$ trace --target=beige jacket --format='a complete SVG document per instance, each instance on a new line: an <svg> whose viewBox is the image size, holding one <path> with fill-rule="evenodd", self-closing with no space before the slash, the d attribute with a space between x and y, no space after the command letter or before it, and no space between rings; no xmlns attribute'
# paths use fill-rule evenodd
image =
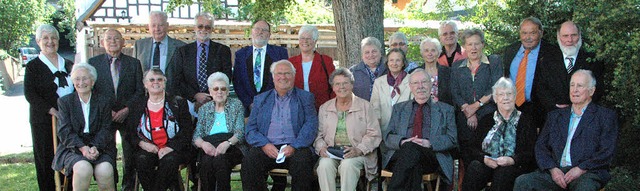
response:
<svg viewBox="0 0 640 191"><path fill-rule="evenodd" d="M377 78L374 83L373 87L372 94L370 101L372 105L380 124L381 129L382 131L386 130L389 121L391 117L393 105L392 102L397 103L410 100L412 97L409 86L409 75L406 76L402 81L399 87L400 91L400 95L396 95L392 100L391 96L391 92L393 87L388 85L387 80L387 74Z"/></svg>
<svg viewBox="0 0 640 191"><path fill-rule="evenodd" d="M382 139L380 128L377 118L374 113L372 106L365 100L352 94L352 104L346 119L347 132L351 145L361 150L364 154L366 158L365 165L365 171L369 180L373 179L377 170L377 155L375 150L379 145ZM322 105L319 110L319 131L314 143L314 147L317 154L323 148L335 145L335 136L338 119L338 115L336 107L336 98L333 98Z"/></svg>

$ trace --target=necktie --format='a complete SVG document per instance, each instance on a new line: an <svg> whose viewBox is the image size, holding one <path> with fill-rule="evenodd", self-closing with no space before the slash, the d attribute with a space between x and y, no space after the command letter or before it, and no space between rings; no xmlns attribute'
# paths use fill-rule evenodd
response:
<svg viewBox="0 0 640 191"><path fill-rule="evenodd" d="M415 113L413 127L413 137L417 136L418 138L422 138L422 131L423 113L423 108L425 104L419 104L418 108Z"/></svg>
<svg viewBox="0 0 640 191"><path fill-rule="evenodd" d="M199 57L199 62L197 74L198 85L200 90L200 92L205 92L207 88L206 79L207 79L206 72L206 63L207 59L206 54L206 45L203 43L200 44L201 50Z"/></svg>
<svg viewBox="0 0 640 191"><path fill-rule="evenodd" d="M573 60L575 60L571 57L568 57L565 59L569 60L569 64L567 68L567 72L570 73L571 73L574 66Z"/></svg>
<svg viewBox="0 0 640 191"><path fill-rule="evenodd" d="M517 89L516 98L516 104L517 106L521 106L525 101L525 90L526 74L528 59L528 55L531 51L529 49L525 49L524 57L522 59L520 63L518 68L518 72L516 78L516 91Z"/></svg>
<svg viewBox="0 0 640 191"><path fill-rule="evenodd" d="M159 44L160 46L161 42L155 42L155 48L153 56L153 64L152 68L159 68L160 66L160 49Z"/></svg>
<svg viewBox="0 0 640 191"><path fill-rule="evenodd" d="M111 58L111 66L110 64L111 75L113 82L114 92L117 96L117 92L119 80L119 68L120 62L117 61L117 58Z"/></svg>
<svg viewBox="0 0 640 191"><path fill-rule="evenodd" d="M257 53L256 58L254 64L254 80L257 93L258 92L261 90L262 83L261 82L261 77L262 73L261 71L262 59L261 52L262 48L258 48L257 50L256 48Z"/></svg>

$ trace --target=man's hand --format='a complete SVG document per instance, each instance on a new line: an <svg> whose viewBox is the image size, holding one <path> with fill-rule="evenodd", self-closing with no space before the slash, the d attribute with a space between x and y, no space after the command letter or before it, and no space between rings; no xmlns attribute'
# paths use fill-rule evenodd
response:
<svg viewBox="0 0 640 191"><path fill-rule="evenodd" d="M158 148L156 145L142 141L140 141L138 145L144 150L150 153L152 153L157 154L159 149Z"/></svg>
<svg viewBox="0 0 640 191"><path fill-rule="evenodd" d="M217 151L216 147L209 143L210 142L202 141L201 145L200 146L201 148L205 153L206 154L210 156L215 156L217 155Z"/></svg>
<svg viewBox="0 0 640 191"><path fill-rule="evenodd" d="M578 167L573 167L565 174L563 178L566 183L568 184L572 182L574 180L578 178L585 173L586 173L586 170L583 170Z"/></svg>
<svg viewBox="0 0 640 191"><path fill-rule="evenodd" d="M467 123L468 127L472 129L473 130L475 130L477 128L478 122L477 115L473 114L471 117L467 118Z"/></svg>
<svg viewBox="0 0 640 191"><path fill-rule="evenodd" d="M261 147L261 148L264 153L269 157L273 159L276 159L279 151L273 144L269 143Z"/></svg>
<svg viewBox="0 0 640 191"><path fill-rule="evenodd" d="M493 169L497 168L498 166L497 162L491 158L485 157L483 161L485 165Z"/></svg>
<svg viewBox="0 0 640 191"><path fill-rule="evenodd" d="M569 106L569 104L556 104L555 106L558 108L565 108Z"/></svg>
<svg viewBox="0 0 640 191"><path fill-rule="evenodd" d="M286 146L283 150L284 156L287 157L288 157L294 154L295 150L295 148L293 148L293 147L289 145L290 146ZM277 154L276 155L277 157Z"/></svg>
<svg viewBox="0 0 640 191"><path fill-rule="evenodd" d="M479 103L475 102L476 103L470 104L466 107L464 108L463 112L467 118L471 117L472 115L476 115L475 114L479 108Z"/></svg>
<svg viewBox="0 0 640 191"><path fill-rule="evenodd" d="M163 148L158 151L158 155L159 159L161 159L167 154L172 153L170 152L175 151L171 148L169 147L165 147Z"/></svg>
<svg viewBox="0 0 640 191"><path fill-rule="evenodd" d="M417 136L413 136L415 137L408 138L401 141L401 145L405 144L407 142L413 142L415 138L416 140L417 138Z"/></svg>
<svg viewBox="0 0 640 191"><path fill-rule="evenodd" d="M363 155L363 152L359 149L355 147L345 147L344 153L345 151L344 158L351 158L358 157Z"/></svg>
<svg viewBox="0 0 640 191"><path fill-rule="evenodd" d="M415 137L412 141L413 142L421 146L426 148L430 148L431 146L431 144L429 140L425 139L423 139Z"/></svg>
<svg viewBox="0 0 640 191"><path fill-rule="evenodd" d="M549 170L553 180L557 185L563 189L567 189L567 183L564 178L565 175L564 174L560 169L556 167L556 168L551 169Z"/></svg>
<svg viewBox="0 0 640 191"><path fill-rule="evenodd" d="M115 113L115 115L113 115L113 119L112 121L120 123L123 123L127 116L129 112L128 106L124 108Z"/></svg>
<svg viewBox="0 0 640 191"><path fill-rule="evenodd" d="M497 164L500 166L510 166L514 164L515 164L515 162L513 158L511 157L505 156L501 156L503 157L498 157L496 160Z"/></svg>
<svg viewBox="0 0 640 191"><path fill-rule="evenodd" d="M220 143L216 149L218 155L220 155L225 154L229 147L230 147L230 143L229 141L225 141L221 143Z"/></svg>

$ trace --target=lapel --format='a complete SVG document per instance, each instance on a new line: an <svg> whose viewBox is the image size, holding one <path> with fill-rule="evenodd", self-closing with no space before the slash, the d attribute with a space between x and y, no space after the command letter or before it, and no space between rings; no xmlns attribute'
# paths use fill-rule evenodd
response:
<svg viewBox="0 0 640 191"><path fill-rule="evenodd" d="M431 112L430 115L431 120L430 123L431 127L429 128L430 130L430 135L429 139L432 140L437 140L435 137L439 127L440 128L442 127L440 126L441 120L440 116L444 116L441 113L440 107L436 106L434 102L430 102L432 101L430 100L427 102L429 103L430 111Z"/></svg>
<svg viewBox="0 0 640 191"><path fill-rule="evenodd" d="M263 117L258 119L261 120L262 126L263 127L269 127L273 110L273 108L275 104L275 96L277 96L277 93L274 88L266 93L265 99L262 103L263 107L260 107L264 109L261 113ZM255 91L255 88L252 89ZM258 105L253 105L256 106Z"/></svg>
<svg viewBox="0 0 640 191"><path fill-rule="evenodd" d="M298 111L299 107L298 106L298 101L296 93L297 93L295 86L291 91L293 92L291 92L290 105L289 103L290 108L290 112L291 124L295 132L296 127L300 127L299 124L300 122L298 116L299 113L297 112L305 112L303 111ZM303 113L302 115L304 116L305 114Z"/></svg>
<svg viewBox="0 0 640 191"><path fill-rule="evenodd" d="M82 132L83 128L84 128L85 124L82 107L80 102L79 97L77 93L73 93L73 95L71 98L71 104L73 117L72 122L74 122L78 124L77 126L73 126L76 128L73 130L80 132Z"/></svg>
<svg viewBox="0 0 640 191"><path fill-rule="evenodd" d="M176 48L176 44L177 44L174 39L173 39L168 36L165 38L168 38L167 54L166 61L167 62L166 66L168 66L168 63L171 62L173 54Z"/></svg>
<svg viewBox="0 0 640 191"><path fill-rule="evenodd" d="M198 49L198 45L197 40L192 43L185 46L191 46L180 50L185 50L186 54L184 58L187 61L182 63L186 64L183 67L185 76L194 80L194 82L197 82L196 72L197 68L197 62L199 62L198 57L199 56L197 51ZM173 67L177 67L179 66L175 66Z"/></svg>
<svg viewBox="0 0 640 191"><path fill-rule="evenodd" d="M256 95L257 93L255 86L254 76L253 67L253 47L252 45L249 49L249 52L247 53L247 57L245 61L247 76L249 83L250 88L248 88L253 94L251 95Z"/></svg>
<svg viewBox="0 0 640 191"><path fill-rule="evenodd" d="M594 124L593 123L592 121L596 118L595 117L596 108L592 106L592 102L587 105L587 107L582 115L581 119L576 128L573 139L574 138L577 137L579 137L582 132L587 128L588 128L590 124Z"/></svg>
<svg viewBox="0 0 640 191"><path fill-rule="evenodd" d="M124 54L122 52L120 56L119 55L120 63L120 69L118 75L119 77L117 90L116 92L121 92L121 90L123 87L123 79L126 79L128 73L123 71L128 71L127 66L128 68L128 63L127 65L128 60ZM115 97L119 97L121 96L117 96ZM117 94L119 93L115 93Z"/></svg>
<svg viewBox="0 0 640 191"><path fill-rule="evenodd" d="M218 57L213 55L216 55L219 48L212 40L209 40L209 48L207 58L207 62L206 66L207 72L206 70L207 75L212 74L215 68L215 64L217 61Z"/></svg>
<svg viewBox="0 0 640 191"><path fill-rule="evenodd" d="M105 64L100 64L100 65L105 68L102 71L106 71L103 73L107 80L107 84L106 86L108 90L106 91L111 94L115 96L115 88L113 84L113 79L111 75L111 63L110 63L108 58L109 58L108 54L104 54L103 58L99 58L99 61ZM97 71L101 71L102 70L97 69Z"/></svg>
<svg viewBox="0 0 640 191"><path fill-rule="evenodd" d="M559 121L560 128L559 128L561 140L557 140L559 141L564 145L565 145L567 140L568 134L568 129L571 116L571 108L570 110L571 105L567 108L563 109L563 111L558 113L560 114L560 115L558 119Z"/></svg>
<svg viewBox="0 0 640 191"><path fill-rule="evenodd" d="M404 108L401 109L402 114L400 127L398 132L397 133L398 135L402 135L404 137L410 136L406 134L410 123L413 122L411 112L413 108L413 103L412 105L413 100L410 100L404 104Z"/></svg>
<svg viewBox="0 0 640 191"><path fill-rule="evenodd" d="M99 128L99 125L96 125L95 122L98 117L98 99L93 93L90 99L90 103L89 122L89 130L91 134L93 134L98 130L93 128ZM83 122L85 121L83 120L82 120ZM84 128L84 123L83 126Z"/></svg>

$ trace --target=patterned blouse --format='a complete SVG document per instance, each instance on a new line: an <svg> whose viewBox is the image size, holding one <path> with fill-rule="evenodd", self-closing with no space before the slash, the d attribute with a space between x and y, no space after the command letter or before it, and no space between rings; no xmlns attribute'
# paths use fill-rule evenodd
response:
<svg viewBox="0 0 640 191"><path fill-rule="evenodd" d="M227 124L228 132L233 132L236 137L241 144L244 140L244 109L239 100L235 98L228 97L227 102L224 108L224 112L226 116L226 120ZM194 132L192 141L209 135L209 133L214 125L215 121L215 108L216 106L214 101L210 101L201 107L198 112L198 122L196 128Z"/></svg>

